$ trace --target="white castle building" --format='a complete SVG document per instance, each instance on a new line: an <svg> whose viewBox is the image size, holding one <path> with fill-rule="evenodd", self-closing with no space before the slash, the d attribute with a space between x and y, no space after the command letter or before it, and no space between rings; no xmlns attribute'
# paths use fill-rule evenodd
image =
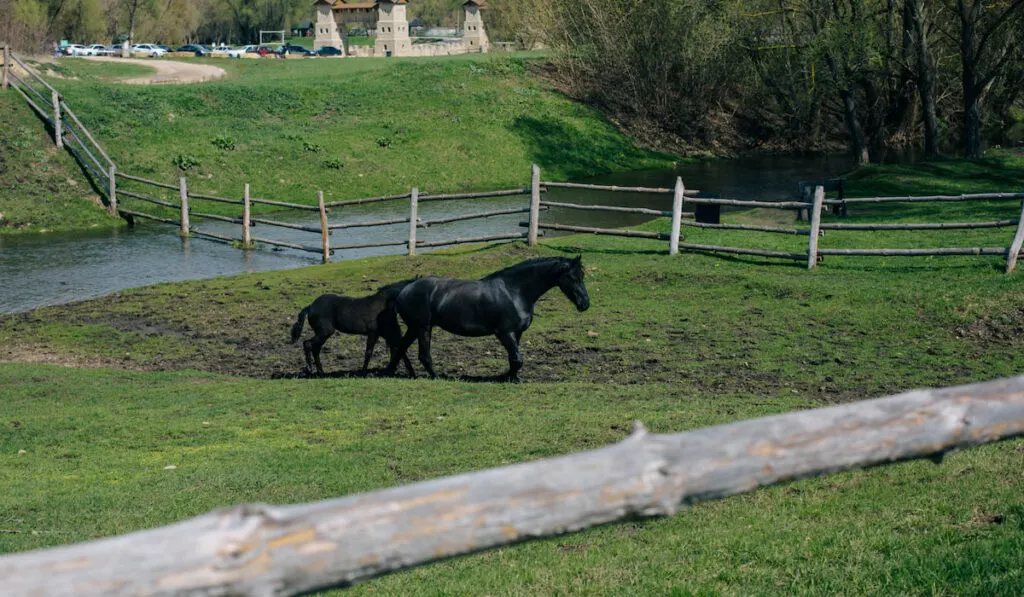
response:
<svg viewBox="0 0 1024 597"><path fill-rule="evenodd" d="M326 46L338 47L346 55L387 57L394 56L416 56L487 52L489 44L480 9L486 9L487 0L466 0L463 5L464 11L464 25L462 41L439 43L413 44L409 36L409 29L406 11L408 0L384 0L357 2L346 0L316 0L316 14L314 50ZM362 25L376 33L373 49L348 46L348 26L352 24Z"/></svg>

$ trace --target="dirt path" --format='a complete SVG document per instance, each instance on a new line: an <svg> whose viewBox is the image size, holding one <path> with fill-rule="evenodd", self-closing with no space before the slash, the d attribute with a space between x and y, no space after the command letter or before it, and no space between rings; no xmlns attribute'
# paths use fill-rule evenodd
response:
<svg viewBox="0 0 1024 597"><path fill-rule="evenodd" d="M187 63L164 60L144 59L130 59L110 57L83 57L88 60L137 64L154 68L157 72L151 75L125 79L120 82L132 84L182 84L217 80L222 78L227 74L222 68L210 65Z"/></svg>

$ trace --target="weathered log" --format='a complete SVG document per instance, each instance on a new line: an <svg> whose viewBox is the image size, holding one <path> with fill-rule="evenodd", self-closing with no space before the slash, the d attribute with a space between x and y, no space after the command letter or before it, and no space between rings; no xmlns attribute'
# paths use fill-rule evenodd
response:
<svg viewBox="0 0 1024 597"><path fill-rule="evenodd" d="M396 246L408 246L408 240L400 240L398 241L390 241L369 243L353 244L332 246L331 249L335 251L339 250L356 249L381 247Z"/></svg>
<svg viewBox="0 0 1024 597"><path fill-rule="evenodd" d="M699 244L681 243L679 247L690 250L705 251L734 254L780 258L803 261L807 259L807 253L793 253L742 248Z"/></svg>
<svg viewBox="0 0 1024 597"><path fill-rule="evenodd" d="M352 200L345 200L330 202L325 204L328 208L377 202L405 199L410 197L410 193L406 193L398 195L382 196L356 199Z"/></svg>
<svg viewBox="0 0 1024 597"><path fill-rule="evenodd" d="M824 223L819 226L823 230L855 230L868 231L891 230L924 230L947 229L979 229L1017 226L1019 219L1005 220L979 222L930 223L881 224L857 224L835 223Z"/></svg>
<svg viewBox="0 0 1024 597"><path fill-rule="evenodd" d="M763 208L786 209L805 209L810 207L808 203L793 201L767 202L761 201L750 201L730 199L708 198L687 198L685 203L696 204L718 205L729 206L737 206L747 208Z"/></svg>
<svg viewBox="0 0 1024 597"><path fill-rule="evenodd" d="M786 228L765 226L761 226L737 224L719 224L699 222L681 222L682 226L714 229L745 230L794 235L808 235L810 230L804 229Z"/></svg>
<svg viewBox="0 0 1024 597"><path fill-rule="evenodd" d="M158 199L139 193L127 191L120 189L119 194L123 195L163 206L177 210L180 209L180 205ZM179 224L179 220L173 223Z"/></svg>
<svg viewBox="0 0 1024 597"><path fill-rule="evenodd" d="M271 200L256 198L250 198L250 202L302 210L311 211L320 211L319 205L315 206ZM325 208L329 207L325 203ZM331 210L327 209L328 213ZM237 203L241 202L235 201Z"/></svg>
<svg viewBox="0 0 1024 597"><path fill-rule="evenodd" d="M978 193L976 194L946 195L891 197L851 198L846 198L842 200L828 200L827 204L858 204L900 202L950 202L984 200L997 200L1024 199L1024 193Z"/></svg>
<svg viewBox="0 0 1024 597"><path fill-rule="evenodd" d="M264 238L254 237L251 239L256 242L299 250L314 253L322 254L322 247L312 247L299 244ZM332 249L330 253L334 253Z"/></svg>
<svg viewBox="0 0 1024 597"><path fill-rule="evenodd" d="M243 505L219 510L165 527L64 547L3 556L0 563L6 596L96 595L293 595L354 583L397 570L447 558L631 518L675 515L681 506L742 493L778 483L900 461L941 456L954 450L1024 435L1024 376L946 389L913 391L890 397L755 419L670 435L649 434L639 423L623 442L592 451L465 474L321 502L289 506Z"/></svg>
<svg viewBox="0 0 1024 597"><path fill-rule="evenodd" d="M679 244L681 239L682 207L685 196L685 187L681 177L677 177L673 195L673 204L671 213L670 236L670 255L677 255L679 252Z"/></svg>
<svg viewBox="0 0 1024 597"><path fill-rule="evenodd" d="M204 194L196 193L189 191L188 196L191 198L216 202L239 205L244 205L244 200L238 200L226 198ZM251 197L249 201L255 201ZM310 206L304 206L308 208Z"/></svg>
<svg viewBox="0 0 1024 597"><path fill-rule="evenodd" d="M209 232L204 231L190 226L190 231L189 236L204 237L231 243L240 242L240 239L232 237Z"/></svg>
<svg viewBox="0 0 1024 597"><path fill-rule="evenodd" d="M34 90L29 86L24 84L19 77L12 72L10 76L17 85L11 85L11 88L15 89L40 116L43 120L43 121L52 126L52 116L44 110L30 98L26 92L21 88L23 87Z"/></svg>
<svg viewBox="0 0 1024 597"><path fill-rule="evenodd" d="M191 216L196 217L221 221L239 224L244 224L244 219L240 218L200 212L190 211Z"/></svg>
<svg viewBox="0 0 1024 597"><path fill-rule="evenodd" d="M817 265L818 257L819 253L818 248L819 233L821 220L821 214L824 197L824 188L820 185L815 187L810 217L810 223L808 247L807 264L807 269L814 269Z"/></svg>
<svg viewBox="0 0 1024 597"><path fill-rule="evenodd" d="M672 194L675 190L671 188L629 187L623 187L612 185L599 185L579 183L555 182L549 182L545 181L540 184L546 187L595 190L621 192L633 192L663 194ZM696 196L700 191L696 189L686 189L685 196Z"/></svg>
<svg viewBox="0 0 1024 597"><path fill-rule="evenodd" d="M323 191L318 191L318 206L320 217L320 229L322 245L322 263L329 263L331 254L329 240L330 231L327 218L327 210L325 206Z"/></svg>
<svg viewBox="0 0 1024 597"><path fill-rule="evenodd" d="M320 234L322 230L318 227L314 227L291 223L277 221L261 218L255 218L250 216L249 220L254 223L258 223L267 225L292 229L315 233Z"/></svg>
<svg viewBox="0 0 1024 597"><path fill-rule="evenodd" d="M931 248L909 249L891 249L887 248L877 249L818 249L818 255L826 255L869 256L912 256L965 255L1004 255L1008 252L1006 248Z"/></svg>
<svg viewBox="0 0 1024 597"><path fill-rule="evenodd" d="M542 229L558 230L585 233L626 237L645 238L661 240L669 240L671 235L663 233L623 229L610 229L578 226L559 224L544 224L542 223L537 226ZM529 227L529 221L523 221L518 224L522 227Z"/></svg>
<svg viewBox="0 0 1024 597"><path fill-rule="evenodd" d="M417 240L418 206L418 189L414 187L411 191L410 198L409 232L408 241L408 248L407 252L410 257L415 255Z"/></svg>
<svg viewBox="0 0 1024 597"><path fill-rule="evenodd" d="M418 247L435 247L471 243L479 243L503 240L516 240L528 237L528 233L509 233L505 234L501 234L485 236L456 238L438 241L418 241Z"/></svg>
<svg viewBox="0 0 1024 597"><path fill-rule="evenodd" d="M118 213L157 221L173 225L177 225L179 221L171 219L160 217L132 210L127 209L123 208L118 208Z"/></svg>
<svg viewBox="0 0 1024 597"><path fill-rule="evenodd" d="M1024 201L1022 201L1022 212L1017 224L1016 231L1010 246L1008 249L1006 259L1006 273L1011 273L1014 271L1018 257L1024 243Z"/></svg>
<svg viewBox="0 0 1024 597"><path fill-rule="evenodd" d="M481 192L472 192L452 194L430 194L420 195L419 202L444 200L454 200L511 196L531 193L531 189L526 188L522 189L517 189L493 191Z"/></svg>
<svg viewBox="0 0 1024 597"><path fill-rule="evenodd" d="M596 211L600 211L637 214L661 217L672 217L672 211L657 210L646 208L639 208L599 205L590 205L560 202L550 201L541 201L540 206L564 208L577 210Z"/></svg>
<svg viewBox="0 0 1024 597"><path fill-rule="evenodd" d="M330 229L340 229L360 227L372 227L405 223L409 222L409 217L405 217L380 220L356 222L349 222L330 225Z"/></svg>
<svg viewBox="0 0 1024 597"><path fill-rule="evenodd" d="M176 185L173 185L152 180L127 174L119 171L117 174L120 178L159 187L177 191L180 188Z"/></svg>
<svg viewBox="0 0 1024 597"><path fill-rule="evenodd" d="M242 247L247 249L253 247L252 242L251 227L253 223L251 216L250 185L245 182L243 190L243 206L242 229ZM288 223L287 227L293 226ZM276 225L279 223L269 224Z"/></svg>
<svg viewBox="0 0 1024 597"><path fill-rule="evenodd" d="M528 246L536 246L538 239L538 235L540 219L540 197L541 193L540 178L540 167L536 164L532 164L531 169L531 194L528 227Z"/></svg>
<svg viewBox="0 0 1024 597"><path fill-rule="evenodd" d="M484 218L502 215L530 212L532 207L523 207L519 208L513 208L472 213L429 220L420 220L417 225L422 228L460 221Z"/></svg>

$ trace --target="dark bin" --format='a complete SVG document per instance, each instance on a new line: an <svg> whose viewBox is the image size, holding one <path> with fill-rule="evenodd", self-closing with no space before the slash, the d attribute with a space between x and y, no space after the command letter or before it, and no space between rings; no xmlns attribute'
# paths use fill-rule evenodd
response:
<svg viewBox="0 0 1024 597"><path fill-rule="evenodd" d="M695 220L699 223L705 223L720 224L721 206L716 204L697 204L695 207Z"/></svg>

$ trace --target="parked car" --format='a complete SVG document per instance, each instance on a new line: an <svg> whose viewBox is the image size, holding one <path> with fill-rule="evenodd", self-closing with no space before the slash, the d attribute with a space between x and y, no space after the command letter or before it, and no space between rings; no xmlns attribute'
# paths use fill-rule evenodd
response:
<svg viewBox="0 0 1024 597"><path fill-rule="evenodd" d="M255 53L258 46L254 45L246 45L246 46L235 48L231 48L227 51L227 55L232 58L241 58L243 54L250 53Z"/></svg>
<svg viewBox="0 0 1024 597"><path fill-rule="evenodd" d="M163 45L157 45L157 46L165 51L165 53L168 53L173 51L169 46Z"/></svg>
<svg viewBox="0 0 1024 597"><path fill-rule="evenodd" d="M279 48L275 53L282 56L290 55L305 56L316 56L316 53L302 46L294 45L286 43Z"/></svg>
<svg viewBox="0 0 1024 597"><path fill-rule="evenodd" d="M117 56L121 56L122 49L122 45L113 44L115 45L110 45L106 46L108 54L106 55Z"/></svg>
<svg viewBox="0 0 1024 597"><path fill-rule="evenodd" d="M207 56L212 52L209 48L200 44L189 44L177 48L176 52L192 52L195 56L200 57Z"/></svg>
<svg viewBox="0 0 1024 597"><path fill-rule="evenodd" d="M99 56L106 56L113 55L113 53L108 46L103 45L99 44L93 44L86 47L86 49L90 51L90 53L86 55Z"/></svg>
<svg viewBox="0 0 1024 597"><path fill-rule="evenodd" d="M266 57L264 56L276 54L276 51L272 48L268 46L258 46L256 52L262 57Z"/></svg>
<svg viewBox="0 0 1024 597"><path fill-rule="evenodd" d="M86 56L93 55L92 51L84 45L76 44L70 44L64 48L64 54L68 56Z"/></svg>
<svg viewBox="0 0 1024 597"><path fill-rule="evenodd" d="M152 58L161 57L165 55L166 51L154 44L136 44L131 47L131 53L137 53L146 55Z"/></svg>
<svg viewBox="0 0 1024 597"><path fill-rule="evenodd" d="M316 54L320 56L341 56L343 55L342 51L337 48L330 46L323 46L316 51Z"/></svg>

